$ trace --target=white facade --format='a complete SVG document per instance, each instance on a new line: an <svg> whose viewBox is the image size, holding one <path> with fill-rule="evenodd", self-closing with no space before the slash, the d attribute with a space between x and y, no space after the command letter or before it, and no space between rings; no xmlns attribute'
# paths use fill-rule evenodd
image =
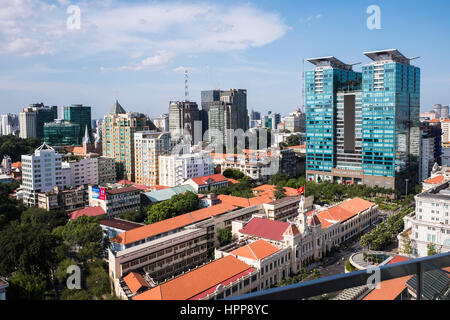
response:
<svg viewBox="0 0 450 320"><path fill-rule="evenodd" d="M98 158L86 158L76 161L68 161L63 163L63 166L69 170L69 179L66 183L67 187L74 188L84 185L97 185L99 180L98 171Z"/></svg>
<svg viewBox="0 0 450 320"><path fill-rule="evenodd" d="M30 108L31 109L25 109L23 113L22 111L19 115L19 122L20 130L19 137L25 139L35 137L37 136L36 124L37 120L37 113Z"/></svg>
<svg viewBox="0 0 450 320"><path fill-rule="evenodd" d="M441 122L442 135L441 140L442 143L449 143L450 141L450 120L448 119L443 119Z"/></svg>
<svg viewBox="0 0 450 320"><path fill-rule="evenodd" d="M163 114L153 120L154 125L160 130L160 131L165 132L169 131L169 115L167 114Z"/></svg>
<svg viewBox="0 0 450 320"><path fill-rule="evenodd" d="M18 127L19 121L18 116L14 114L2 114L1 117L1 124L0 122L1 127L0 129L1 135L8 135L12 134L17 130L19 129L19 125Z"/></svg>
<svg viewBox="0 0 450 320"><path fill-rule="evenodd" d="M38 204L37 197L38 193L50 191L56 186L63 188L64 186L64 179L62 175L61 162L61 155L57 153L54 149L48 146L45 143L36 149L34 155L22 155L22 177L23 201L26 206Z"/></svg>
<svg viewBox="0 0 450 320"><path fill-rule="evenodd" d="M159 157L159 183L162 185L172 187L180 185L187 180L193 178L210 175L214 174L214 166L212 158L210 154L202 152L203 153L197 153L180 155L162 156Z"/></svg>
<svg viewBox="0 0 450 320"><path fill-rule="evenodd" d="M159 184L159 156L168 154L172 146L171 135L167 132L159 132L150 131L146 132L139 132L135 133L134 138L135 162L135 183L149 186L153 186Z"/></svg>
<svg viewBox="0 0 450 320"><path fill-rule="evenodd" d="M434 244L435 249L438 253L442 253L450 251L450 226L449 222L450 218L450 197L449 182L443 184L420 194L415 197L416 205L416 211L404 218L405 226L405 231L409 233L409 237L411 241L412 255L418 257L423 257L428 255L428 244ZM400 243L399 246L400 250L403 245L401 237L399 236Z"/></svg>

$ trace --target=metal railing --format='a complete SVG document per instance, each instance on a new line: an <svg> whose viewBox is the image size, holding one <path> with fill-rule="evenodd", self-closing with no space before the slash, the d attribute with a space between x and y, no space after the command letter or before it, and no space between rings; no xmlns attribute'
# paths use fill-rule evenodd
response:
<svg viewBox="0 0 450 320"><path fill-rule="evenodd" d="M299 283L247 294L235 297L226 298L229 300L299 300L314 297L328 293L336 292L345 289L366 285L372 281L375 268L379 273L379 280L384 281L411 275L416 275L418 280L416 283L416 296L418 300L422 299L424 273L430 270L445 268L450 266L450 252L448 252L426 257L409 260L393 264L357 271Z"/></svg>

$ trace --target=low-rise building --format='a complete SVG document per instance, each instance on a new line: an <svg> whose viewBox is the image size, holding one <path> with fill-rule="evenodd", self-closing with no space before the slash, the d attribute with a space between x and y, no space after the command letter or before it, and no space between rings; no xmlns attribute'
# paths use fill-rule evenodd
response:
<svg viewBox="0 0 450 320"><path fill-rule="evenodd" d="M450 182L448 181L415 196L415 211L404 217L405 230L403 234L407 234L409 239L411 250L410 254L414 257L423 257L428 255L428 251L431 245L436 252L442 253L450 251L450 207ZM401 233L398 237L399 241L399 248L402 249L405 245L404 238Z"/></svg>
<svg viewBox="0 0 450 320"><path fill-rule="evenodd" d="M143 224L129 221L115 218L111 219L108 219L100 221L99 223L102 229L108 234L108 238L113 238L126 231L132 230L141 227L145 225Z"/></svg>
<svg viewBox="0 0 450 320"><path fill-rule="evenodd" d="M38 207L45 210L49 211L54 210L63 210L69 212L81 209L88 205L87 189L85 186L64 190L56 186L52 191L47 192L38 194Z"/></svg>
<svg viewBox="0 0 450 320"><path fill-rule="evenodd" d="M251 292L256 291L259 285L257 270L244 262L232 256L228 256L211 262L157 286L132 298L135 300L206 300L221 299L229 297L236 296Z"/></svg>
<svg viewBox="0 0 450 320"><path fill-rule="evenodd" d="M116 175L115 160L113 157L101 156L99 157L98 158L98 184L100 185L104 185L110 183L115 183L116 181Z"/></svg>
<svg viewBox="0 0 450 320"><path fill-rule="evenodd" d="M114 217L119 214L125 212L139 210L141 205L141 190L133 186L120 188L110 187L109 188L89 186L89 207L95 207L100 206L109 217Z"/></svg>
<svg viewBox="0 0 450 320"><path fill-rule="evenodd" d="M221 174L216 174L210 175L200 177L192 178L183 183L184 185L188 185L192 186L197 193L204 193L210 191L215 188L219 189L223 187L228 187L229 183L228 179Z"/></svg>

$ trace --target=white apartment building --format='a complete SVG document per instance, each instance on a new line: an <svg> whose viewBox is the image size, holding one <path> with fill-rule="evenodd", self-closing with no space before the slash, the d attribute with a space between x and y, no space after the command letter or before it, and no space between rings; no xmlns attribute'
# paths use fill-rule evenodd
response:
<svg viewBox="0 0 450 320"><path fill-rule="evenodd" d="M442 119L441 122L442 135L441 140L443 144L448 143L450 142L450 119Z"/></svg>
<svg viewBox="0 0 450 320"><path fill-rule="evenodd" d="M168 154L172 146L171 135L167 132L162 132L149 131L145 132L139 132L135 133L134 138L135 162L135 183L147 186L159 185L159 176L160 172L159 167L159 156L166 155Z"/></svg>
<svg viewBox="0 0 450 320"><path fill-rule="evenodd" d="M65 186L69 188L76 188L83 185L95 185L99 184L98 158L94 157L86 157L79 160L74 160L66 161L62 163L65 173L64 175L66 178Z"/></svg>
<svg viewBox="0 0 450 320"><path fill-rule="evenodd" d="M448 181L429 190L415 196L416 208L414 212L404 218L405 228L411 242L412 255L416 257L423 257L428 255L428 245L433 244L437 252L441 253L450 251L450 185ZM398 235L400 250L404 244L401 235Z"/></svg>
<svg viewBox="0 0 450 320"><path fill-rule="evenodd" d="M1 117L0 129L1 135L8 135L12 134L17 130L19 129L19 120L18 115L12 114L2 114Z"/></svg>
<svg viewBox="0 0 450 320"><path fill-rule="evenodd" d="M22 179L23 201L26 206L34 205L38 205L38 193L51 191L56 186L64 189L64 178L62 174L61 159L61 155L44 143L40 147L36 149L34 154L30 155L22 155Z"/></svg>
<svg viewBox="0 0 450 320"><path fill-rule="evenodd" d="M24 112L19 113L19 120L20 132L19 134L20 138L27 139L27 138L36 137L37 135L37 130L36 126L37 120L37 112L32 109L33 108L27 108L29 109L24 109Z"/></svg>
<svg viewBox="0 0 450 320"><path fill-rule="evenodd" d="M205 152L179 155L161 156L159 158L159 184L162 185L172 187L183 184L186 180L198 177L210 175L214 174L214 167L213 160L210 154Z"/></svg>

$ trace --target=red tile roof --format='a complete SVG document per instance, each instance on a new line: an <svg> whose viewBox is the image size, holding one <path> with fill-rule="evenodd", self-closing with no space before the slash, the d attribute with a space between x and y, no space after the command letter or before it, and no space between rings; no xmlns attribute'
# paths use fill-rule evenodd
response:
<svg viewBox="0 0 450 320"><path fill-rule="evenodd" d="M274 193L276 189L276 186L274 185L265 184L258 187L253 188L252 190L257 192L258 194L262 195L266 194L272 197L274 197ZM298 194L296 188L284 187L285 192L287 196L297 196Z"/></svg>
<svg viewBox="0 0 450 320"><path fill-rule="evenodd" d="M322 229L326 228L332 224L338 222L338 221L343 222L353 217L359 213L364 211L376 205L376 204L365 200L360 198L353 198L331 208L324 211L318 213L317 216L320 220L322 224Z"/></svg>
<svg viewBox="0 0 450 320"><path fill-rule="evenodd" d="M219 195L217 196L219 200L223 203L233 204L237 206L245 208L248 207L259 204L271 203L275 200L274 198L269 196L265 194L266 195L256 196L258 197L247 198L237 197L229 195Z"/></svg>
<svg viewBox="0 0 450 320"><path fill-rule="evenodd" d="M135 272L130 272L128 275L123 278L128 287L132 292L133 293L135 293L144 287L149 287L149 285L148 284L140 274Z"/></svg>
<svg viewBox="0 0 450 320"><path fill-rule="evenodd" d="M133 298L135 300L188 300L199 299L210 293L214 292L219 284L225 285L242 277L245 275L254 271L252 267L232 256L228 256L219 259L198 268L166 282L139 295Z"/></svg>
<svg viewBox="0 0 450 320"><path fill-rule="evenodd" d="M397 298L406 288L406 282L413 276L409 275L404 277L396 278L390 280L382 281L379 289L374 289L367 295L362 300L393 300ZM392 264L400 262L409 260L410 259L397 255L386 264Z"/></svg>
<svg viewBox="0 0 450 320"><path fill-rule="evenodd" d="M106 191L109 194L113 195L125 193L135 191L137 191L141 190L133 186L129 186L131 187L118 188L114 189L110 189Z"/></svg>
<svg viewBox="0 0 450 320"><path fill-rule="evenodd" d="M78 218L82 216L97 216L104 215L105 213L104 209L100 206L95 206L97 207L88 207L80 210L74 211L71 213L70 214L70 219L73 220Z"/></svg>
<svg viewBox="0 0 450 320"><path fill-rule="evenodd" d="M104 220L100 221L100 225L101 225L127 231L130 230L141 227L143 225L141 224L132 222L124 220L118 219L106 219L108 220Z"/></svg>
<svg viewBox="0 0 450 320"><path fill-rule="evenodd" d="M285 232L290 226L290 224L286 222L277 221L254 217L245 225L243 229L239 230L240 233L252 236L256 236L265 239L279 241L283 241L283 236Z"/></svg>
<svg viewBox="0 0 450 320"><path fill-rule="evenodd" d="M434 177L424 181L424 183L433 184L440 184L444 182L444 177L443 175L439 175L439 176Z"/></svg>
<svg viewBox="0 0 450 320"><path fill-rule="evenodd" d="M225 204L220 204L209 207L198 210L172 218L158 222L128 231L121 233L116 237L109 240L121 244L130 244L144 239L189 225L209 218L218 215L231 211L237 208L237 205Z"/></svg>
<svg viewBox="0 0 450 320"><path fill-rule="evenodd" d="M227 181L227 177L226 179L222 174L213 174L215 175L211 175L194 178L190 179L194 182L199 186L207 185L208 184L208 180L211 180L210 184L211 183L215 183L220 182Z"/></svg>
<svg viewBox="0 0 450 320"><path fill-rule="evenodd" d="M279 251L280 249L264 240L258 240L245 246L239 248L235 250L230 253L232 255L250 259L255 260L261 260Z"/></svg>
<svg viewBox="0 0 450 320"><path fill-rule="evenodd" d="M22 163L19 161L17 162L15 162L11 164L11 167L16 168L20 168L22 167Z"/></svg>

